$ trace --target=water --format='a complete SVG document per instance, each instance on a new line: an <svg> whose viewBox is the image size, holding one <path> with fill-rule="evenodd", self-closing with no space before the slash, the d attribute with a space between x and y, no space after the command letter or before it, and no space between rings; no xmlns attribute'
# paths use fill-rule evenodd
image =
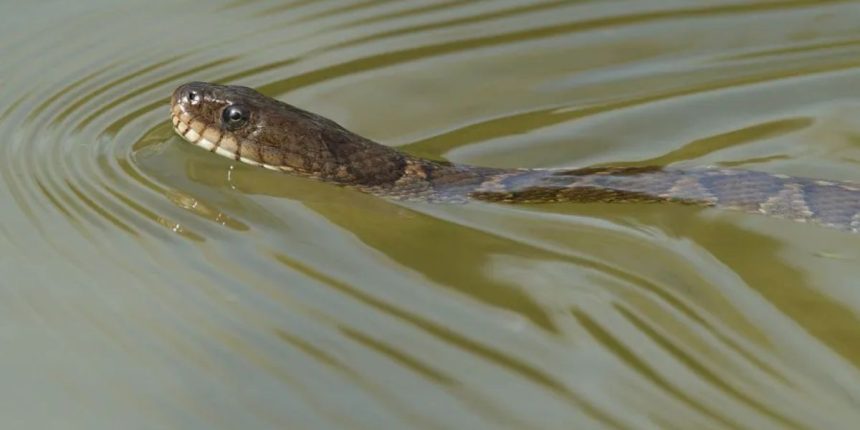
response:
<svg viewBox="0 0 860 430"><path fill-rule="evenodd" d="M423 156L490 166L543 167L613 165L727 166L819 178L860 181L860 41L855 30L860 3L847 1L351 1L347 2L187 1L8 2L0 6L0 336L0 416L13 428L392 428L451 429L850 428L860 417L860 305L857 236L781 220L672 205L550 205L538 206L397 204L360 193L233 163L184 143L170 130L167 101L172 88L191 79L243 84L332 118L358 133Z"/></svg>

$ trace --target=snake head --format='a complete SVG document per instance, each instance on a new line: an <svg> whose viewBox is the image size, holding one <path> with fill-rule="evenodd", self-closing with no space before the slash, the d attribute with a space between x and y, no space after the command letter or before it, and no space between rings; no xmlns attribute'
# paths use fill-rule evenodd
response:
<svg viewBox="0 0 860 430"><path fill-rule="evenodd" d="M177 87L171 98L172 119L175 131L192 144L232 159L253 165L349 185L378 185L392 182L401 176L405 165L404 156L395 150L371 141L349 131L328 119L266 96L248 87L220 85L202 82L192 82Z"/></svg>
<svg viewBox="0 0 860 430"><path fill-rule="evenodd" d="M192 82L179 86L173 93L171 99L171 114L175 131L190 143L229 158L249 164L267 167L274 170L291 171L304 160L287 159L284 155L293 146L288 137L282 133L275 137L270 131L279 117L283 119L283 104L262 95L250 88L238 86L227 86L201 82Z"/></svg>

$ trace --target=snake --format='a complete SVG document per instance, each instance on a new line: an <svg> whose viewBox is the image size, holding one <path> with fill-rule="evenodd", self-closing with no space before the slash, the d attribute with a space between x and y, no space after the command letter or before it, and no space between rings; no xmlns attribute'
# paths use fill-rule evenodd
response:
<svg viewBox="0 0 860 430"><path fill-rule="evenodd" d="M358 135L330 119L267 96L249 87L191 81L176 88L170 100L173 129L185 140L198 147L239 162L352 188L378 196L400 200L452 203L479 201L498 203L611 202L676 203L759 214L856 233L860 232L860 183L799 177L750 170L707 167L676 169L659 166L556 168L506 168L486 167L422 158Z"/></svg>

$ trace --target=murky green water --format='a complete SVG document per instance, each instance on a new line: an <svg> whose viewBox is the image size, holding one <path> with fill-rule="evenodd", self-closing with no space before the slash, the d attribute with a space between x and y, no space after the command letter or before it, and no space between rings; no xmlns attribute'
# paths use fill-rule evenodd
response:
<svg viewBox="0 0 860 430"><path fill-rule="evenodd" d="M236 164L185 144L171 130L166 99L176 85L195 79L244 84L332 118L369 137L421 155L490 166L718 165L821 178L860 181L860 1L328 1L142 1L6 2L0 6L0 397L0 416L8 428L573 429L783 429L854 428L860 417L860 237L780 220L671 205L556 205L534 206L398 204L343 189Z"/></svg>

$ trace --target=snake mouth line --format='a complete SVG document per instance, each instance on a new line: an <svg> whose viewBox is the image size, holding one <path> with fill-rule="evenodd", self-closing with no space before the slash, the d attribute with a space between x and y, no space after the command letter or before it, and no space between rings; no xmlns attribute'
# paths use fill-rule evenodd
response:
<svg viewBox="0 0 860 430"><path fill-rule="evenodd" d="M241 147L247 143L237 141L234 137L214 127L208 127L200 121L195 120L191 115L181 109L178 105L174 105L171 110L171 114L174 131L191 144L235 161L240 161L249 165L263 167L274 171L289 172L294 169L284 166L279 166L263 163L241 155Z"/></svg>

